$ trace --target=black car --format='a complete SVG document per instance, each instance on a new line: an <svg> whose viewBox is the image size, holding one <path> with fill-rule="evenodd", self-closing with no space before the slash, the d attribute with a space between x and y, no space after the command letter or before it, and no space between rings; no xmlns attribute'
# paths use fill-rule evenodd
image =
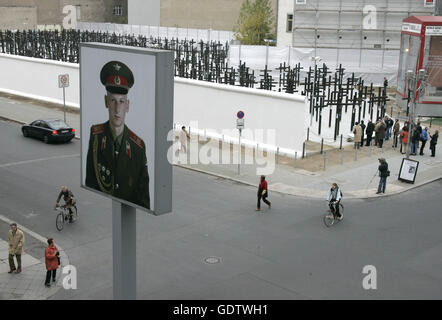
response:
<svg viewBox="0 0 442 320"><path fill-rule="evenodd" d="M68 142L74 138L75 134L75 130L67 125L63 120L57 119L48 119L44 120L36 120L29 124L22 126L22 132L25 137L34 137L42 140L46 143L58 141L63 142Z"/></svg>

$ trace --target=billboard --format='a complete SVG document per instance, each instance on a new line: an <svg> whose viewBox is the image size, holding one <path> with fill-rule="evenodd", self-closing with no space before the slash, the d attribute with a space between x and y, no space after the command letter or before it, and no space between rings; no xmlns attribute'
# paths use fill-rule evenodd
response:
<svg viewBox="0 0 442 320"><path fill-rule="evenodd" d="M171 212L172 194L172 167L167 158L167 152L173 142L166 140L173 123L173 53L169 51L95 43L80 43L80 96L81 118L81 183L82 187L111 198L120 202L154 214Z"/></svg>

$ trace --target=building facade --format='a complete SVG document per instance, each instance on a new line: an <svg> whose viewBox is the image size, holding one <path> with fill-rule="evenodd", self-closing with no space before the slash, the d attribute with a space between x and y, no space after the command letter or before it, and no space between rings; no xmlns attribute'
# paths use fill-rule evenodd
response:
<svg viewBox="0 0 442 320"><path fill-rule="evenodd" d="M277 45L310 48L374 49L400 49L400 34L403 19L413 15L433 15L436 11L436 5L426 6L427 1L423 0L356 0L279 0L278 11Z"/></svg>
<svg viewBox="0 0 442 320"><path fill-rule="evenodd" d="M92 22L128 23L128 0L0 0L0 29L16 29L20 30L27 29L34 29L48 25L60 27L66 14L62 11L65 6L72 6L76 7L75 13L77 21Z"/></svg>
<svg viewBox="0 0 442 320"><path fill-rule="evenodd" d="M173 27L184 28L221 30L232 31L237 22L242 4L244 0L129 0L129 24L157 26L159 21L161 27ZM276 24L277 4L278 0L270 0L271 5ZM152 11L156 12L152 16Z"/></svg>

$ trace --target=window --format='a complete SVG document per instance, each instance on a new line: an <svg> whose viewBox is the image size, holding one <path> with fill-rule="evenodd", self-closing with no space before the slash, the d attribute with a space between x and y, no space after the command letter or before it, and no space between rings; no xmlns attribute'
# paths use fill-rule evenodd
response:
<svg viewBox="0 0 442 320"><path fill-rule="evenodd" d="M293 26L293 14L287 14L287 20L286 27L287 25L286 32L292 32Z"/></svg>
<svg viewBox="0 0 442 320"><path fill-rule="evenodd" d="M113 9L113 14L117 16L121 16L122 14L122 6L120 5L115 5Z"/></svg>

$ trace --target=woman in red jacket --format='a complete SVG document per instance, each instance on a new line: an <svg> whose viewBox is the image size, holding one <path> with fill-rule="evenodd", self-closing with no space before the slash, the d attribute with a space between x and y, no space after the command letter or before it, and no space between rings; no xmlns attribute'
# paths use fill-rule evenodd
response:
<svg viewBox="0 0 442 320"><path fill-rule="evenodd" d="M263 202L267 204L269 206L269 210L271 207L271 203L267 200L266 199L268 196L268 189L267 182L264 175L262 175L261 178L258 190L258 194L257 195L258 199L257 203L257 207L256 211L260 211L260 207L261 197L263 201Z"/></svg>
<svg viewBox="0 0 442 320"><path fill-rule="evenodd" d="M46 241L48 242L48 246L45 250L45 260L47 272L46 275L45 285L46 287L50 287L50 283L51 275L52 273L52 281L55 282L56 278L56 269L57 269L59 265L58 260L59 253L57 248L54 243L54 239L50 238Z"/></svg>
<svg viewBox="0 0 442 320"><path fill-rule="evenodd" d="M408 144L408 134L409 136L408 127L406 126L404 126L403 130L402 128L402 133L400 134L401 140L401 147L400 151L402 155L403 154L406 153ZM405 152L402 151L404 150Z"/></svg>

